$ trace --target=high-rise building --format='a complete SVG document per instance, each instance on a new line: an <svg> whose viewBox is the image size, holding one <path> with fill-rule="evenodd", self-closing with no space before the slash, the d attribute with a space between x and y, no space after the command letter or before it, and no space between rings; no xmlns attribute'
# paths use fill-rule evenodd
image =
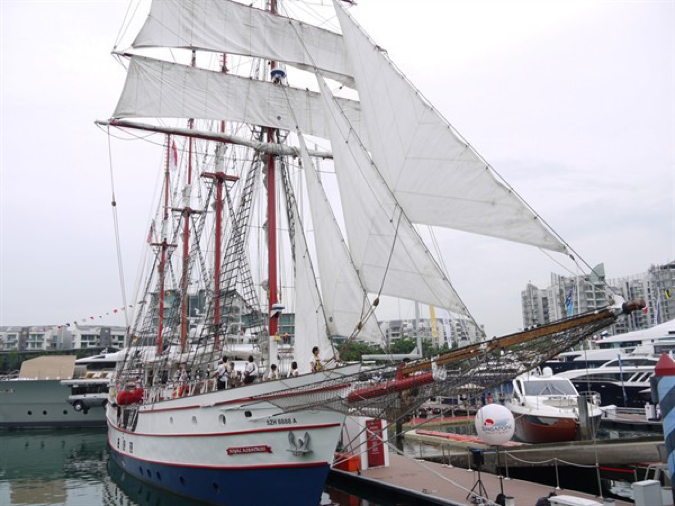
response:
<svg viewBox="0 0 675 506"><path fill-rule="evenodd" d="M614 325L616 334L647 328L675 319L675 262L661 265L652 265L646 272L610 280L609 285L626 300L644 299L647 304L646 310L633 313L626 318L621 319Z"/></svg>
<svg viewBox="0 0 675 506"><path fill-rule="evenodd" d="M525 328L537 325L541 325L562 319L566 317L583 313L607 306L609 302L605 280L604 264L599 264L593 268L590 274L577 276L564 276L551 272L551 284L545 289L539 289L530 282L521 293L523 324Z"/></svg>
<svg viewBox="0 0 675 506"><path fill-rule="evenodd" d="M675 262L662 265L653 265L644 273L614 279L606 280L604 265L600 264L594 268L590 274L579 276L564 276L551 272L551 283L547 288L541 289L529 282L521 293L523 324L525 328L549 323L570 316L584 313L607 306L611 303L612 294L616 294L627 300L644 299L647 303L647 310L640 312L634 312L626 318L619 319L610 329L610 333L617 334L648 328L675 318Z"/></svg>

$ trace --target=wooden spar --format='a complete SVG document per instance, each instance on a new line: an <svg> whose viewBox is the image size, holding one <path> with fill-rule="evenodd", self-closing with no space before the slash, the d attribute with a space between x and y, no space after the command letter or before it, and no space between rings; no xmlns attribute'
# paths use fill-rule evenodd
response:
<svg viewBox="0 0 675 506"><path fill-rule="evenodd" d="M100 126L109 126L147 131L191 138L195 138L224 143L244 146L263 153L270 153L277 156L286 156L299 157L300 153L298 148L282 144L260 142L240 137L222 133L211 132L175 127L167 127L116 119L108 120L96 120L94 123ZM332 159L334 155L330 152L308 150L309 156L326 159Z"/></svg>
<svg viewBox="0 0 675 506"><path fill-rule="evenodd" d="M616 308L608 307L601 310L541 326L532 329L471 345L452 351L440 354L433 361L439 366L444 365L494 351L499 348L505 348L530 341L547 335L567 331L585 325L599 322L617 316L622 313L627 314L636 310L646 307L645 300L626 302L619 313L615 312ZM400 372L404 375L431 369L431 360L425 360L402 367Z"/></svg>

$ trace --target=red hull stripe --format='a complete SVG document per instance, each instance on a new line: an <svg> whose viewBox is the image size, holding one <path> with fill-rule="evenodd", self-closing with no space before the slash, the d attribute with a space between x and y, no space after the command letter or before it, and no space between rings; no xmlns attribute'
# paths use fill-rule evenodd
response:
<svg viewBox="0 0 675 506"><path fill-rule="evenodd" d="M127 434L148 437L219 437L249 434L286 431L295 430L321 429L325 428L338 427L342 425L341 423L327 423L325 424L301 425L288 425L280 427L267 428L233 432L209 433L185 434L154 434L134 432L128 431L111 424L110 425L120 432Z"/></svg>
<svg viewBox="0 0 675 506"><path fill-rule="evenodd" d="M217 402L208 405L208 407L225 405L230 404L237 404L262 401L293 396L301 396L321 392L344 389L350 386L350 384L345 384L312 390L291 392L265 396L252 397L248 397L225 401ZM175 407L139 410L139 414L155 413L158 412L183 410L188 409L201 408L201 404Z"/></svg>
<svg viewBox="0 0 675 506"><path fill-rule="evenodd" d="M190 464L160 461L140 458L135 455L123 452L116 448L110 440L110 433L108 441L112 450L134 460L144 462L169 466L174 467L197 469L210 469L233 470L262 469L297 468L304 468L319 467L329 465L327 462L293 463L256 465L244 466L211 466Z"/></svg>

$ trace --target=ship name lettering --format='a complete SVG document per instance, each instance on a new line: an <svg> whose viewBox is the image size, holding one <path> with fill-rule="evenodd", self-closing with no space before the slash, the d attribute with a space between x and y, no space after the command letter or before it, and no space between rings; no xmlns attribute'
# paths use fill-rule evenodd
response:
<svg viewBox="0 0 675 506"><path fill-rule="evenodd" d="M268 418L267 421L267 425L280 425L297 424L297 422L296 418L292 417L287 417L285 418Z"/></svg>

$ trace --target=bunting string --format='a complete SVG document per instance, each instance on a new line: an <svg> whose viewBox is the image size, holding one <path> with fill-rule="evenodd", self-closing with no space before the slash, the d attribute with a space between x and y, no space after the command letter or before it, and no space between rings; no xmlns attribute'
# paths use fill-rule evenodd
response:
<svg viewBox="0 0 675 506"><path fill-rule="evenodd" d="M72 326L76 326L90 322L97 322L102 319L106 316L113 316L117 314L122 315L126 312L131 311L136 307L142 304L142 301L138 303L111 309L97 316L90 316L82 318L77 318L65 323L60 324L54 326L58 329L64 328L68 328Z"/></svg>

